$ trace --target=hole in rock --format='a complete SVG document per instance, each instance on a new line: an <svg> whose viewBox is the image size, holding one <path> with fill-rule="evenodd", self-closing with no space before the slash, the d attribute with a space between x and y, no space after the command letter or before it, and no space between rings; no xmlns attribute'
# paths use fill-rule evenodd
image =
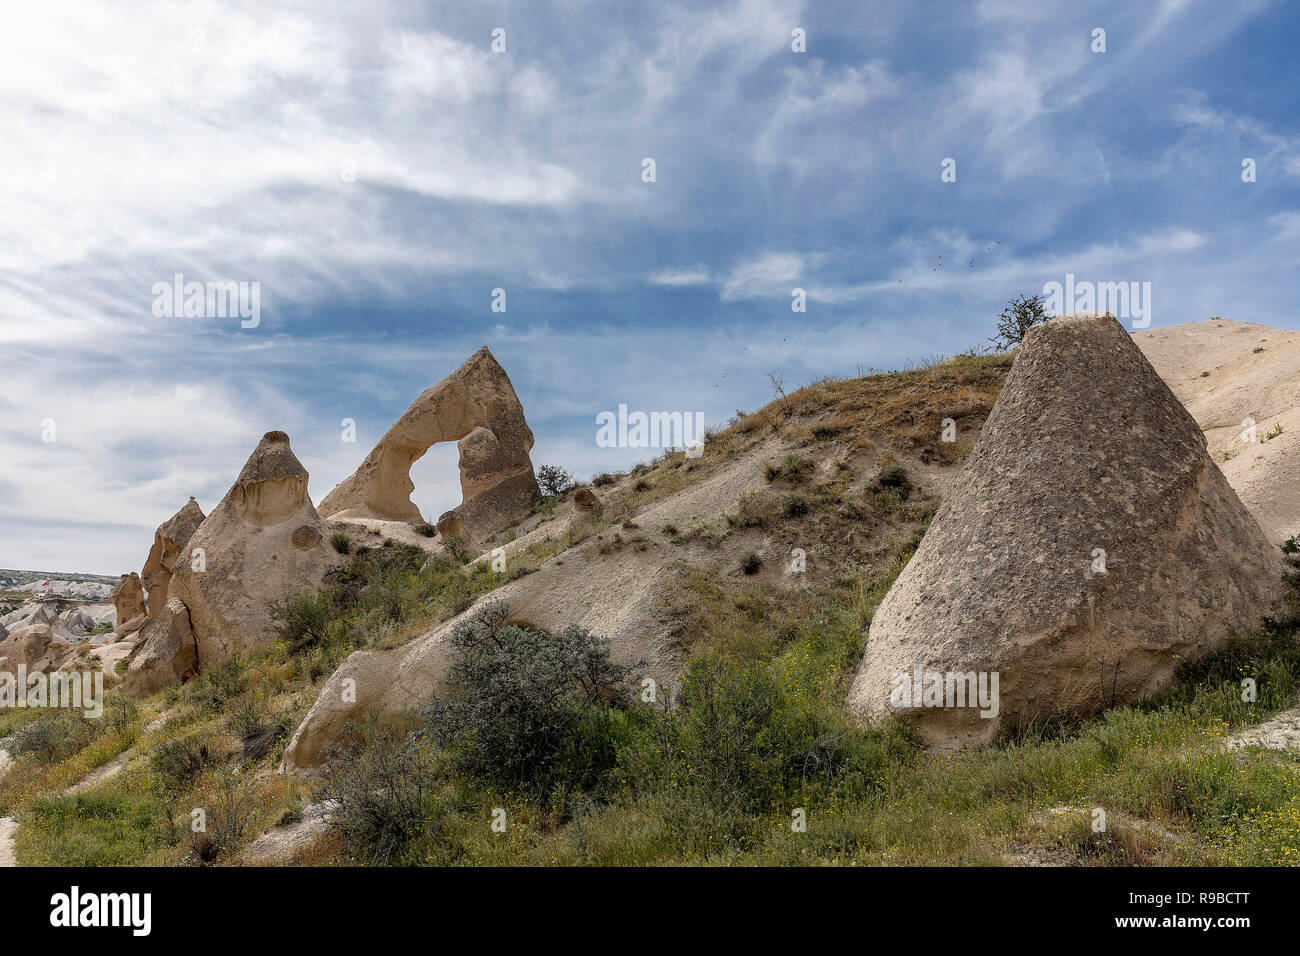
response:
<svg viewBox="0 0 1300 956"><path fill-rule="evenodd" d="M459 451L455 442L442 442L432 446L423 456L413 463L409 472L414 488L410 498L428 523L435 525L442 514L458 505L461 500L459 469Z"/></svg>

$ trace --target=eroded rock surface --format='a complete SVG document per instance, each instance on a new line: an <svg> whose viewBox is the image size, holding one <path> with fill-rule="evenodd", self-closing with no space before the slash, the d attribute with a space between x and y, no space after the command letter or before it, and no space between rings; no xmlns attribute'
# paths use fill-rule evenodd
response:
<svg viewBox="0 0 1300 956"><path fill-rule="evenodd" d="M179 556L194 532L202 523L206 516L192 496L183 507L156 530L154 542L141 573L141 580L147 592L147 617L156 618L168 601L168 586Z"/></svg>
<svg viewBox="0 0 1300 956"><path fill-rule="evenodd" d="M189 611L183 602L176 597L168 600L158 615L148 621L139 634L139 638L129 656L122 683L123 692L140 697L172 684L179 683L196 673L198 663L197 647L190 623Z"/></svg>
<svg viewBox="0 0 1300 956"><path fill-rule="evenodd" d="M275 640L268 604L320 584L324 573L338 558L327 542L330 530L307 497L308 473L291 450L288 436L279 430L266 433L223 500L193 533L177 561L169 586L169 599L178 598L189 611L190 624L195 635L198 664L203 666Z"/></svg>
<svg viewBox="0 0 1300 956"><path fill-rule="evenodd" d="M329 518L375 518L419 523L424 519L409 497L414 487L409 476L411 466L437 442L458 441L463 503L439 519L438 528L443 534L457 532L476 541L529 514L541 498L529 456L534 440L508 375L487 349L483 347L452 373L423 393L388 431L355 472L323 499L319 512Z"/></svg>
<svg viewBox="0 0 1300 956"><path fill-rule="evenodd" d="M110 594L110 599L114 604L119 628L137 618L147 617L147 606L140 576L134 572L127 574L122 574L118 583Z"/></svg>
<svg viewBox="0 0 1300 956"><path fill-rule="evenodd" d="M1006 721L1046 718L1058 710L1089 712L1145 697L1169 681L1179 660L1197 657L1237 629L1256 626L1279 590L1282 560L1209 457L1201 430L1114 317L1085 314L1055 319L1029 332L977 444L915 554L874 615L866 651L849 696L851 709L870 718L900 713L931 746L986 743ZM927 705L924 694L913 698L910 679L918 666L927 674L999 674L998 716L984 719L976 706Z"/></svg>

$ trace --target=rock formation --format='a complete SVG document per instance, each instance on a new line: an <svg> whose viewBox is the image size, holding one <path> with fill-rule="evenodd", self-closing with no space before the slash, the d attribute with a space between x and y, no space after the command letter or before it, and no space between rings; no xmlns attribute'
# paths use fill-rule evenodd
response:
<svg viewBox="0 0 1300 956"><path fill-rule="evenodd" d="M144 593L139 575L132 571L128 574L122 574L119 583L109 595L116 609L117 624L115 631L121 634L136 629L147 615L147 610Z"/></svg>
<svg viewBox="0 0 1300 956"><path fill-rule="evenodd" d="M573 503L575 511L583 512L587 514L599 514L603 508L603 504L600 499L590 488L583 487L576 490L573 495Z"/></svg>
<svg viewBox="0 0 1300 956"><path fill-rule="evenodd" d="M205 665L267 643L275 637L267 605L317 585L337 557L328 544L329 529L308 498L308 473L291 450L287 434L274 430L265 434L224 499L193 533L177 560L169 586L169 599L178 598L188 610L199 665Z"/></svg>
<svg viewBox="0 0 1300 956"><path fill-rule="evenodd" d="M591 541L565 552L562 560L552 559L536 571L501 585L486 598L508 605L510 623L554 631L576 622L609 640L614 660L636 665L660 683L671 680L680 662L663 625L660 602L674 571L670 565L653 561L631 548L607 554L601 552L602 541L594 536ZM363 650L352 653L325 684L285 750L285 766L292 771L309 772L320 765L349 722L359 726L372 708L383 720L418 708L438 692L452 662L446 638L457 624L480 613L478 604L402 646L383 650ZM763 480L753 462L746 462L745 472L757 481Z"/></svg>
<svg viewBox="0 0 1300 956"><path fill-rule="evenodd" d="M411 466L437 442L458 441L463 503L438 519L440 533L458 532L476 541L529 514L541 498L529 455L534 440L508 375L486 348L482 348L444 379L424 392L388 431L355 472L323 499L319 512L329 518L371 518L419 522L423 520L409 496L414 487L409 476Z"/></svg>
<svg viewBox="0 0 1300 956"><path fill-rule="evenodd" d="M1120 325L1109 315L1082 314L1055 319L1030 331L971 455L910 562L884 599L872 620L867 648L850 694L851 709L870 718L900 713L931 746L986 743L1003 722L1048 717L1059 710L1087 713L1147 696L1169 681L1179 660L1194 658L1236 630L1257 625L1280 585L1281 559L1207 454L1203 433ZM998 675L996 718L956 696L972 687L968 674Z"/></svg>
<svg viewBox="0 0 1300 956"><path fill-rule="evenodd" d="M76 645L54 633L48 624L36 623L17 629L0 643L0 672L15 673L21 664L30 673L43 672L54 669Z"/></svg>
<svg viewBox="0 0 1300 956"><path fill-rule="evenodd" d="M72 608L60 615L60 620L67 631L74 635L80 636L88 633L96 628L96 623L94 619L88 612L81 608Z"/></svg>
<svg viewBox="0 0 1300 956"><path fill-rule="evenodd" d="M191 628L188 609L180 599L174 598L168 600L158 615L150 619L140 633L137 644L130 654L122 683L123 692L131 695L144 696L169 685L181 682L196 673L198 662L195 638Z"/></svg>
<svg viewBox="0 0 1300 956"><path fill-rule="evenodd" d="M149 618L156 618L168 601L168 585L175 568L177 558L206 516L192 496L181 509L156 530L154 542L141 573L142 584L148 590L147 613Z"/></svg>
<svg viewBox="0 0 1300 956"><path fill-rule="evenodd" d="M1225 319L1213 319L1141 331L1133 337L1154 367L1206 433L1209 453L1270 540L1279 545L1293 535L1300 535L1300 332Z"/></svg>

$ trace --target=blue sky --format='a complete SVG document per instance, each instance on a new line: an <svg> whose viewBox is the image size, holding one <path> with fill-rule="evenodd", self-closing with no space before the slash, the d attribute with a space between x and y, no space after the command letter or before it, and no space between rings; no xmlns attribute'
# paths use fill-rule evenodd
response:
<svg viewBox="0 0 1300 956"><path fill-rule="evenodd" d="M1153 327L1220 316L1300 329L1293 298L1300 272L1300 90L1291 45L1300 33L1300 7L1282 2L805 2L782 0L624 4L562 0L527 3L144 3L33 4L7 12L0 55L0 566L118 573L142 566L156 526L193 495L210 511L265 430L288 430L319 502L417 395L486 343L510 373L537 438L533 462L563 464L584 477L647 457L645 450L597 448L595 415L608 408L702 411L710 423L770 399L769 370L793 384L962 350L986 342L1002 304L1072 274L1090 281L1151 282ZM243 330L236 318L155 318L152 287L179 272L187 279L259 282L261 325ZM438 445L415 469L416 501L430 519L459 500L454 447ZM807 290L807 312L790 311L792 288ZM341 441L342 419L357 420L357 444ZM506 289L507 312L491 312L493 288ZM806 30L807 53L791 51L792 29ZM956 160L957 182L941 182L943 159ZM1106 53L1091 52L1093 29L1106 30ZM1256 160L1257 181L1241 181L1243 158ZM645 157L656 160L656 182L641 181ZM505 53L491 50L493 29L505 29Z"/></svg>

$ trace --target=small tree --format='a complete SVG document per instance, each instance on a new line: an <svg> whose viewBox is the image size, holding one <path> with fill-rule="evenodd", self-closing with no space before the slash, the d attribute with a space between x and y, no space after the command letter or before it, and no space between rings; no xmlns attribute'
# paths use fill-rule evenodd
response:
<svg viewBox="0 0 1300 956"><path fill-rule="evenodd" d="M566 494L576 484L573 475L561 467L553 465L543 465L538 469L536 477L542 494L547 497Z"/></svg>
<svg viewBox="0 0 1300 956"><path fill-rule="evenodd" d="M997 322L997 336L989 340L997 351L1003 351L1020 345L1028 331L1032 326L1046 322L1051 317L1045 310L1041 296L1036 295L1031 297L1017 296L1002 310Z"/></svg>

